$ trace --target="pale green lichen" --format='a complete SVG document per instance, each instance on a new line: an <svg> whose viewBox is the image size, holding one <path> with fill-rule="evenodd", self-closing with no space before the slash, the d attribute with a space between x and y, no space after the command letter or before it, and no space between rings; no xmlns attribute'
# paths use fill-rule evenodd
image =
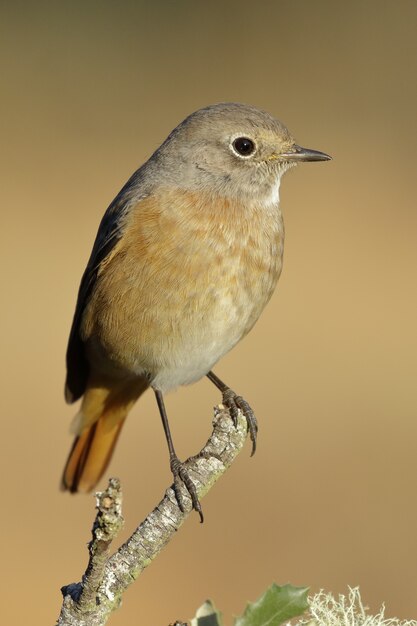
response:
<svg viewBox="0 0 417 626"><path fill-rule="evenodd" d="M309 612L304 618L296 622L291 622L292 626L417 626L417 620L400 620L396 618L385 618L385 606L381 607L378 613L373 615L369 613L367 608L363 604L360 593L359 588L349 588L349 592L347 596L340 594L337 598L323 590L309 598Z"/></svg>

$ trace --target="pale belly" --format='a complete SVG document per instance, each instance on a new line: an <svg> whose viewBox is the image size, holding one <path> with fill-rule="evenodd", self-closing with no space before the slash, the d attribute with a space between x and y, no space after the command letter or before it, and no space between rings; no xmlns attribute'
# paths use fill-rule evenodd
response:
<svg viewBox="0 0 417 626"><path fill-rule="evenodd" d="M167 359L158 365L158 371L152 381L152 386L166 391L175 387L192 383L205 376L224 355L231 350L252 327L258 318L271 295L276 281L259 285L249 294L242 284L239 289L232 290L226 285L220 284L211 288L207 293L210 303L204 298L200 314L196 315L188 310L181 313L180 322L176 321L176 335L178 340L171 340ZM227 282L227 276L222 278Z"/></svg>

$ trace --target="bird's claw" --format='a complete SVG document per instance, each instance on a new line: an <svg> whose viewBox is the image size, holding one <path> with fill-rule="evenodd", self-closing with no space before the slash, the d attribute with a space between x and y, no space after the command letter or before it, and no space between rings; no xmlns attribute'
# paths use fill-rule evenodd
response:
<svg viewBox="0 0 417 626"><path fill-rule="evenodd" d="M179 507L183 514L185 510L181 487L181 483L184 485L191 499L192 505L192 509L196 511L199 515L201 524L202 522L203 524L204 518L201 505L198 496L196 488L187 470L186 463L182 462L176 456L171 459L170 465L174 478L174 482L173 486L176 499Z"/></svg>
<svg viewBox="0 0 417 626"><path fill-rule="evenodd" d="M235 426L237 428L239 409L246 420L248 430L252 444L252 449L251 456L253 456L256 450L256 446L258 429L257 419L252 409L247 401L242 397L238 395L230 388L226 388L222 393L223 396L222 401L228 410Z"/></svg>

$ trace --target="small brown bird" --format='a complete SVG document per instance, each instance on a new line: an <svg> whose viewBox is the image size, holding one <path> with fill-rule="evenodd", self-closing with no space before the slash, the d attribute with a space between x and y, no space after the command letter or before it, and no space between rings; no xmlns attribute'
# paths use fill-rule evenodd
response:
<svg viewBox="0 0 417 626"><path fill-rule="evenodd" d="M180 479L188 489L195 509L202 514L194 485L174 450L163 400L164 393L181 385L187 385L207 376L222 393L224 402L235 420L239 408L246 417L254 449L256 444L257 422L249 405L221 381L211 370L218 360L249 332L272 295L282 268L284 229L279 204L280 176L299 161L321 161L331 159L327 154L298 146L282 123L265 112L243 104L228 103L209 106L190 115L176 128L143 166L135 172L110 205L101 222L91 256L81 282L67 353L66 401L72 403L82 397L82 405L73 425L76 437L63 474L63 487L73 492L92 490L106 469L128 412L149 386L154 390L168 443L170 462L176 485Z"/></svg>

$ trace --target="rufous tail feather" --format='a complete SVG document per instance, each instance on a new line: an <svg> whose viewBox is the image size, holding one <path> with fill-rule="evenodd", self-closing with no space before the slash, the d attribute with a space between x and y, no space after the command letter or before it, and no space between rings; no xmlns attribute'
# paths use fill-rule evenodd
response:
<svg viewBox="0 0 417 626"><path fill-rule="evenodd" d="M132 406L147 387L145 381L136 381L115 385L101 384L96 381L88 385L84 395L80 411L75 418L73 429L76 436L63 473L62 482L62 488L71 492L89 492L95 487L105 471L110 461L119 435L127 415Z"/></svg>

